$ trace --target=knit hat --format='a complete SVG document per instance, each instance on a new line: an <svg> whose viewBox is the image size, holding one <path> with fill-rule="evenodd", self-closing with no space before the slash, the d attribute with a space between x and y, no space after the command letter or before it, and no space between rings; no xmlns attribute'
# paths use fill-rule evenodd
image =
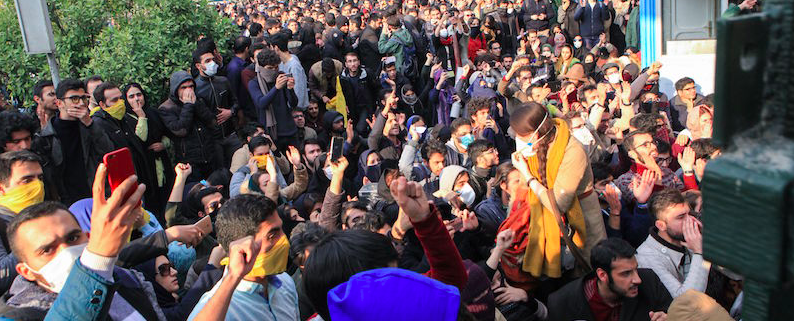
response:
<svg viewBox="0 0 794 321"><path fill-rule="evenodd" d="M457 288L414 272L397 268L382 268L361 272L354 275L347 281L338 285L329 291L327 295L327 301L330 315L333 321L362 320L379 320L383 321L400 320L427 320L452 321L457 319L460 302L460 294Z"/></svg>
<svg viewBox="0 0 794 321"><path fill-rule="evenodd" d="M704 293L693 290L688 290L683 294L674 299L668 309L667 316L667 320L684 321L731 321L733 320L726 310L719 305L716 301Z"/></svg>
<svg viewBox="0 0 794 321"><path fill-rule="evenodd" d="M441 173L439 183L439 190L434 193L433 195L439 198L443 198L453 191L455 182L460 173L467 171L464 167L456 165L451 165L444 168Z"/></svg>
<svg viewBox="0 0 794 321"><path fill-rule="evenodd" d="M495 319L495 303L494 295L490 288L491 283L485 272L476 264L469 260L464 260L463 263L467 270L468 280L466 286L462 291L461 296L463 303L467 305L468 311L474 315L476 320L485 321L490 321Z"/></svg>
<svg viewBox="0 0 794 321"><path fill-rule="evenodd" d="M636 79L638 76L640 72L639 68L635 63L631 63L626 65L623 69L624 73L628 73L631 77L632 80Z"/></svg>

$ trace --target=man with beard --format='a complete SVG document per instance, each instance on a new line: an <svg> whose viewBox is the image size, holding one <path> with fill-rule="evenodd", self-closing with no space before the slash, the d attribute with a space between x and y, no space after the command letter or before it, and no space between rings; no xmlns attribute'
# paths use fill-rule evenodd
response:
<svg viewBox="0 0 794 321"><path fill-rule="evenodd" d="M593 271L558 290L550 295L548 304L549 320L575 320L579 319L603 321L610 320L666 320L666 312L672 300L659 278L649 269L639 268L634 248L627 241L617 238L610 238L601 241L592 249L590 259Z"/></svg>
<svg viewBox="0 0 794 321"><path fill-rule="evenodd" d="M633 202L635 199L633 192L634 187L640 183L642 173L648 170L653 171L656 178L654 186L654 192L663 188L673 188L684 191L685 187L681 180L668 168L657 164L656 159L658 152L652 134L644 131L637 130L625 136L622 144L633 163L629 171L621 175L614 181L620 190L625 201Z"/></svg>
<svg viewBox="0 0 794 321"><path fill-rule="evenodd" d="M637 259L641 267L653 270L672 296L676 297L691 289L702 292L706 290L710 265L702 256L702 223L690 214L690 208L681 192L674 189L665 189L652 196L649 205L650 211L656 218L655 225L651 230L648 238L638 247Z"/></svg>

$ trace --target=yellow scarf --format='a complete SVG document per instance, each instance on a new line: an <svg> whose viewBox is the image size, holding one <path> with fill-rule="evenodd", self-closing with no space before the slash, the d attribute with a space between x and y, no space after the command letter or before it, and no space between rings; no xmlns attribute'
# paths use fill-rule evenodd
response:
<svg viewBox="0 0 794 321"><path fill-rule="evenodd" d="M530 189L528 197L531 211L527 245L522 269L535 277L545 275L552 278L558 278L562 276L561 261L561 234L553 212L542 205L539 198ZM553 119L556 123L556 138L550 143L546 165L546 176L547 188L552 190L559 171L570 136L570 132L567 123L559 119ZM585 241L585 223L583 213L577 196L564 218L574 231L573 241L579 248L583 248ZM528 159L528 166L531 173L535 178L540 177L537 153Z"/></svg>
<svg viewBox="0 0 794 321"><path fill-rule="evenodd" d="M0 196L0 205L1 205L9 209L15 213L19 213L24 209L29 206L40 203L44 200L44 196L45 192L43 183L40 179L37 179L25 184L17 186L8 190L4 195Z"/></svg>
<svg viewBox="0 0 794 321"><path fill-rule="evenodd" d="M343 115L345 126L347 126L347 119L348 117L346 101L343 93L339 75L336 78L336 95L332 98L330 100L326 105L326 110L334 110L338 112Z"/></svg>
<svg viewBox="0 0 794 321"><path fill-rule="evenodd" d="M121 120L123 117L125 113L126 107L123 99L119 99L116 103L110 106L103 108L103 110L107 112L110 116L117 120Z"/></svg>
<svg viewBox="0 0 794 321"><path fill-rule="evenodd" d="M261 253L257 256L253 269L244 277L249 278L257 278L281 273L286 271L288 256L290 245L287 236L282 236L270 250L262 255ZM228 265L229 261L228 257L221 260L220 265Z"/></svg>

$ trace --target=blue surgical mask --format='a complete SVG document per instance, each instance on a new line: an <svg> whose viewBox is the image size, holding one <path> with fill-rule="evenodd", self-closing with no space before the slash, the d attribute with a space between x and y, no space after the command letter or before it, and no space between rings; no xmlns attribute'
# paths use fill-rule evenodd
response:
<svg viewBox="0 0 794 321"><path fill-rule="evenodd" d="M206 69L204 72L208 77L212 77L212 76L216 75L219 65L214 61L210 61L210 62L204 65Z"/></svg>
<svg viewBox="0 0 794 321"><path fill-rule="evenodd" d="M475 140L474 135L470 134L465 135L460 138L460 143L464 148L468 148L469 145Z"/></svg>

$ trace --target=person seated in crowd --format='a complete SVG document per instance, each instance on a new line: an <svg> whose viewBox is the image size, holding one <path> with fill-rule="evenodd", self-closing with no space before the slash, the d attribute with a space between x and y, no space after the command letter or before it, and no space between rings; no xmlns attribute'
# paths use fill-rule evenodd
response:
<svg viewBox="0 0 794 321"><path fill-rule="evenodd" d="M702 292L706 290L709 272L711 264L703 258L702 237L702 223L690 214L690 208L680 191L673 189L665 189L654 194L651 199L649 207L656 220L648 238L637 249L637 260L641 267L653 270L673 297L677 297L688 290L692 289Z"/></svg>
<svg viewBox="0 0 794 321"><path fill-rule="evenodd" d="M650 269L638 267L638 260L635 249L623 239L609 238L601 241L592 249L590 259L593 269L590 273L567 284L549 297L549 320L589 319L594 320L613 320L617 319L632 320L666 320L666 312L672 301L671 297L657 275Z"/></svg>

